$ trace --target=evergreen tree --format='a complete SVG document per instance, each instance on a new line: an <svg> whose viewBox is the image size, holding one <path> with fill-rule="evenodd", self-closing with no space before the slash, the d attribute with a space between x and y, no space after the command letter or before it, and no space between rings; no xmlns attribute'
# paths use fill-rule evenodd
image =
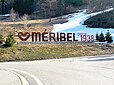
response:
<svg viewBox="0 0 114 85"><path fill-rule="evenodd" d="M64 7L65 3L64 5L65 1L63 0L58 0L57 5L57 15L63 15L64 13Z"/></svg>
<svg viewBox="0 0 114 85"><path fill-rule="evenodd" d="M105 42L105 37L103 33L102 32L99 36L99 42Z"/></svg>
<svg viewBox="0 0 114 85"><path fill-rule="evenodd" d="M3 0L1 0L1 13L4 14L5 13L5 9L4 11L5 7L5 1Z"/></svg>
<svg viewBox="0 0 114 85"><path fill-rule="evenodd" d="M105 35L106 40L108 43L112 43L113 41L112 37L109 31L107 31L106 36Z"/></svg>
<svg viewBox="0 0 114 85"><path fill-rule="evenodd" d="M3 36L1 34L0 36L0 44L3 44L4 40Z"/></svg>
<svg viewBox="0 0 114 85"><path fill-rule="evenodd" d="M8 47L12 47L16 42L12 33L11 32L8 36L8 37L5 42L5 45L3 46Z"/></svg>
<svg viewBox="0 0 114 85"><path fill-rule="evenodd" d="M75 0L76 2L75 1L76 6L79 6L83 5L83 0Z"/></svg>
<svg viewBox="0 0 114 85"><path fill-rule="evenodd" d="M99 34L97 32L96 36L96 40L99 41Z"/></svg>
<svg viewBox="0 0 114 85"><path fill-rule="evenodd" d="M33 8L32 8L34 1L35 0L14 0L14 2L13 6L14 10L20 14L21 15L27 14L31 14L33 12Z"/></svg>
<svg viewBox="0 0 114 85"><path fill-rule="evenodd" d="M72 3L72 0L65 0L65 3L70 4Z"/></svg>
<svg viewBox="0 0 114 85"><path fill-rule="evenodd" d="M71 5L77 6L81 6L83 4L83 0L65 0L65 3Z"/></svg>

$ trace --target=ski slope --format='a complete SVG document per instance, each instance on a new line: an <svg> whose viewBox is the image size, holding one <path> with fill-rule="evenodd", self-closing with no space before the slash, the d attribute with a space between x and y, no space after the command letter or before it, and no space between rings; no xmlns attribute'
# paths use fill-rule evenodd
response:
<svg viewBox="0 0 114 85"><path fill-rule="evenodd" d="M80 39L78 35L80 33L87 33L89 35L96 35L96 33L102 33L100 32L106 33L107 31L108 30L109 30L113 37L114 40L114 29L108 28L107 29L105 28L106 29L100 28L89 28L84 25L83 26L84 21L93 16L103 13L103 11L93 13L89 14L86 13L87 8L86 10L85 8L85 10L82 11L84 12L70 14L63 17L73 16L67 19L69 20L69 21L65 23L61 24L55 24L53 25L54 29L53 32L64 32L66 33L70 32L77 33L77 39ZM104 10L104 12L108 12L113 10L113 8L109 8L111 9Z"/></svg>

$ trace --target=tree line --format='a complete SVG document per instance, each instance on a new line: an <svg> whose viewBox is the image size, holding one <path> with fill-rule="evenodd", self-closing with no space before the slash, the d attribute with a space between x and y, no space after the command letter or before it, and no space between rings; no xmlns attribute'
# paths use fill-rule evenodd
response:
<svg viewBox="0 0 114 85"><path fill-rule="evenodd" d="M89 9L90 12L102 10L106 9L108 7L113 6L114 8L114 0L0 0L0 14L6 14L11 12L9 11L13 8L18 14L19 12L19 15L30 14L36 14L41 16L45 18L46 16L46 18L58 16L65 14L71 13L76 11L77 8L81 6L85 6L88 10Z"/></svg>
<svg viewBox="0 0 114 85"><path fill-rule="evenodd" d="M68 13L73 12L75 7L77 6L77 7L82 5L84 4L84 0L0 0L0 14L6 14L11 12L9 11L13 8L17 13L18 11L19 15L30 14L37 13L43 16L44 17L52 17L62 15Z"/></svg>

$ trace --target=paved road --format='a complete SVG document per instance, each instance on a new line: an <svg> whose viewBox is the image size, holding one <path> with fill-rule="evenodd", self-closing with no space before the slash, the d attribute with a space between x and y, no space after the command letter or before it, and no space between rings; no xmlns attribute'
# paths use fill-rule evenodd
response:
<svg viewBox="0 0 114 85"><path fill-rule="evenodd" d="M77 58L76 58L58 59L38 61L24 62L14 62L4 63L0 63L0 68L6 68L17 69L28 73L39 79L40 79L43 84L44 85L114 85L114 55L107 55L105 56L93 56ZM35 83L31 85L36 85L36 83ZM25 74L24 76L26 76Z"/></svg>
<svg viewBox="0 0 114 85"><path fill-rule="evenodd" d="M13 85L11 84L16 85L21 85L21 82L18 76L13 73L9 72L5 70L0 70L0 85Z"/></svg>

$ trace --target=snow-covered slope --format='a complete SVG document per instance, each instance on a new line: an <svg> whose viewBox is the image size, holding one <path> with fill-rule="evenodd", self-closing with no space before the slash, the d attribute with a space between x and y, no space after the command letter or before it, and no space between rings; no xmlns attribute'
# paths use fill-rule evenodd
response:
<svg viewBox="0 0 114 85"><path fill-rule="evenodd" d="M86 10L83 10L83 12L71 14L69 15L73 17L68 18L69 21L63 24L55 24L53 25L54 29L53 32L67 32L65 33L69 32L78 33L76 34L82 33L86 33L92 35L90 34L95 35L96 35L97 31L99 33L104 32L102 33L106 33L108 29L110 31L113 37L114 37L114 29L110 29L109 27L109 29L97 28L87 28L86 26L82 25L84 22L84 21L93 16L103 13L102 11L94 13L88 14L86 14ZM108 12L113 10L113 8L109 8L111 9L104 10L104 12ZM78 35L77 38L79 38ZM67 17L69 16L68 14Z"/></svg>

